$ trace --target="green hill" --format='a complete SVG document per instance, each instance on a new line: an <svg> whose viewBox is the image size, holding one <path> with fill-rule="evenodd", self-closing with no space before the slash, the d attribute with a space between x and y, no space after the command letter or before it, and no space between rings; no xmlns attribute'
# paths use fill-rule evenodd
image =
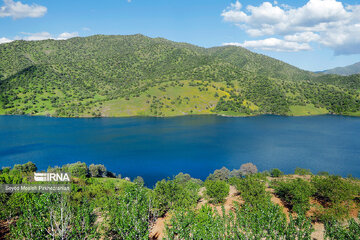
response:
<svg viewBox="0 0 360 240"><path fill-rule="evenodd" d="M309 115L330 113L356 115L360 115L360 74L347 77L332 75L316 74L302 70L275 59L249 51L240 47L229 47L202 48L190 44L173 42L162 38L150 38L139 34L126 36L108 36L98 35L82 38L73 38L68 40L18 41L0 45L0 114L19 114L46 115L67 117L106 116L173 116L189 114L220 114L238 116L245 116L261 114L296 115Z"/></svg>
<svg viewBox="0 0 360 240"><path fill-rule="evenodd" d="M339 67L323 71L322 73L329 74L335 74L339 75L348 76L354 74L359 74L360 72L360 62L347 66L343 67Z"/></svg>

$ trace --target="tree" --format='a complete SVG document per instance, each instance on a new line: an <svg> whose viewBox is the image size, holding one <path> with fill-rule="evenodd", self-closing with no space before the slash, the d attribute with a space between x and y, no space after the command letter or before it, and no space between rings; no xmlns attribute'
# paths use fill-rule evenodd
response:
<svg viewBox="0 0 360 240"><path fill-rule="evenodd" d="M105 166L100 164L98 165L91 164L89 167L89 172L91 177L105 177L107 173L107 170Z"/></svg>
<svg viewBox="0 0 360 240"><path fill-rule="evenodd" d="M220 168L222 169L218 169L214 171L214 173L209 175L207 179L210 180L225 180L229 179L230 175L230 171L225 167Z"/></svg>
<svg viewBox="0 0 360 240"><path fill-rule="evenodd" d="M144 180L141 176L137 176L134 180L133 182L138 185L143 186L144 186Z"/></svg>
<svg viewBox="0 0 360 240"><path fill-rule="evenodd" d="M257 167L252 163L246 163L241 165L240 170L244 176L245 175L254 174L258 172Z"/></svg>
<svg viewBox="0 0 360 240"><path fill-rule="evenodd" d="M273 168L270 172L271 177L279 177L285 174L280 170L276 168L274 170Z"/></svg>

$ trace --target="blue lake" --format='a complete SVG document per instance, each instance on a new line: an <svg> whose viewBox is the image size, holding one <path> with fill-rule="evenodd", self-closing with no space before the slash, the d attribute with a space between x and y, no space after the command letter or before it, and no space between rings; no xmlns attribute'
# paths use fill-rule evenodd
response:
<svg viewBox="0 0 360 240"><path fill-rule="evenodd" d="M30 161L35 162L40 170L45 170L49 166L61 165L78 161L90 163L104 164L109 170L131 178L142 176L148 186L152 186L156 181L183 172L197 178L205 179L211 172L224 166L230 169L239 168L241 164L249 162L255 163L260 171L278 167L286 173L292 173L296 167L309 168L315 173L324 171L345 176L349 174L360 178L360 118L339 116L291 117L273 116L263 116L244 118L235 118L215 116L192 116L169 118L105 118L83 119L18 116L0 116L0 166L9 166Z"/></svg>

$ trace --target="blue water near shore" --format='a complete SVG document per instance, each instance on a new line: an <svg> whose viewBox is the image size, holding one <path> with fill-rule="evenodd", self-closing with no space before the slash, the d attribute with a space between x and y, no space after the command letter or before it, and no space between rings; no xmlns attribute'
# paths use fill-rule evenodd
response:
<svg viewBox="0 0 360 240"><path fill-rule="evenodd" d="M203 179L216 169L225 166L231 170L240 167L242 163L252 162L261 170L279 168L286 173L292 173L296 167L309 168L315 173L324 171L345 176L349 174L360 178L360 117L325 116L300 117L262 116L243 118L237 118L214 116L192 116L169 118L103 118L85 119L18 116L0 116L0 166L12 166L18 163L35 162L40 170L46 170L48 166L61 165L78 161L90 163L104 164L109 170L131 178L142 176L149 187L158 180L175 175L180 172L188 173L194 177Z"/></svg>

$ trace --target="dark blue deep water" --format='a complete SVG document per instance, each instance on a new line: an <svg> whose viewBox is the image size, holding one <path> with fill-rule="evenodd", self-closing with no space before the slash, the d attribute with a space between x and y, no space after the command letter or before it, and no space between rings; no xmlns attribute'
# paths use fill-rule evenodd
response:
<svg viewBox="0 0 360 240"><path fill-rule="evenodd" d="M360 178L360 118L336 116L293 117L263 116L244 118L234 118L214 116L192 116L169 118L107 118L83 119L13 116L0 116L0 166L12 166L17 163L35 162L40 170L45 170L49 166L61 165L78 161L103 164L111 171L130 177L143 176L147 185L151 186L158 180L184 171L194 177L203 179L216 169L225 166L230 169L239 168L242 163L251 162L257 165L260 170L279 168L287 173L292 173L297 166L311 169L314 173L324 171L345 176L349 174Z"/></svg>

